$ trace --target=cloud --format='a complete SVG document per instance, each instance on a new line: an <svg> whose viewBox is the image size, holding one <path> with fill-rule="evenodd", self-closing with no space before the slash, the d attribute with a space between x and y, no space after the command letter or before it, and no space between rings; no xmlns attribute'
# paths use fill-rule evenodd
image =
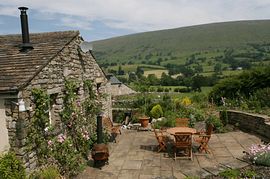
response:
<svg viewBox="0 0 270 179"><path fill-rule="evenodd" d="M88 30L92 28L93 22L98 21L111 28L127 29L133 32L137 32L185 26L207 23L237 20L254 19L270 19L270 4L269 0L185 0L45 0L37 0L33 1L25 0L0 0L0 15L18 16L19 14L18 6L26 6L30 8L29 13L34 12L33 17L37 19L53 19L59 21L59 25L76 27L82 29Z"/></svg>

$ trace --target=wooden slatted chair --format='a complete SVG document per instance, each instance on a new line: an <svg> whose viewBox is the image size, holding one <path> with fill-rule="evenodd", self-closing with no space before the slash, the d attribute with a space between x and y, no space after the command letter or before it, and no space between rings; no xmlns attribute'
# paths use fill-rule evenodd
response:
<svg viewBox="0 0 270 179"><path fill-rule="evenodd" d="M210 150L208 148L208 143L211 137L213 130L214 127L213 124L208 124L206 132L200 132L198 137L193 139L195 140L194 141L198 143L199 145L198 149L201 154L204 150L206 154L207 153L210 153Z"/></svg>
<svg viewBox="0 0 270 179"><path fill-rule="evenodd" d="M188 127L189 121L189 119L187 118L176 118L176 127Z"/></svg>
<svg viewBox="0 0 270 179"><path fill-rule="evenodd" d="M174 147L173 145L174 153L174 159L176 160L178 152L181 151L179 158L187 158L193 160L192 155L192 133L186 133L178 132L174 134L175 140Z"/></svg>
<svg viewBox="0 0 270 179"><path fill-rule="evenodd" d="M112 121L109 117L103 117L102 120L103 127L113 136L113 139L116 143L116 136L120 134L121 134L121 125L114 125Z"/></svg>
<svg viewBox="0 0 270 179"><path fill-rule="evenodd" d="M154 130L155 136L157 140L159 145L158 148L158 152L165 151L167 150L166 140L166 136L163 134L162 130L158 131L152 126L153 130Z"/></svg>

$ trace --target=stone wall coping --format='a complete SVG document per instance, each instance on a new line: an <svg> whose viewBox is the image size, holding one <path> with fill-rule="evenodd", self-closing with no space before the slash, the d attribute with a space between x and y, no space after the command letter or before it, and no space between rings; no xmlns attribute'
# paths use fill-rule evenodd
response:
<svg viewBox="0 0 270 179"><path fill-rule="evenodd" d="M227 112L231 112L240 113L247 115L253 116L256 117L264 118L265 119L265 123L270 123L270 117L266 115L259 114L246 112L235 110L227 110Z"/></svg>

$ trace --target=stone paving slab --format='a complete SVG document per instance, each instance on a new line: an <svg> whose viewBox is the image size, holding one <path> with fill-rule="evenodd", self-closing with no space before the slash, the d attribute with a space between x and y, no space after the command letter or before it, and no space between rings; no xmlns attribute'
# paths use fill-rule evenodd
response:
<svg viewBox="0 0 270 179"><path fill-rule="evenodd" d="M214 165L206 167L203 167L203 169L212 174L216 176L217 175L221 172L227 169L229 169L223 165L219 164L218 165Z"/></svg>
<svg viewBox="0 0 270 179"><path fill-rule="evenodd" d="M117 137L117 143L112 143L109 148L110 150L109 164L104 166L101 170L90 167L87 167L86 170L76 177L76 179L93 179L104 178L115 179L113 178L122 179L166 179L173 178L180 179L189 176L204 178L209 175L214 174L218 174L219 172L229 168L237 168L246 166L249 164L236 158L240 159L244 156L243 151L255 143L259 143L260 139L255 136L240 131L238 132L233 132L221 134L213 134L209 143L210 154L203 154L197 153L194 149L193 161L186 159L178 159L175 161L172 156L165 152L157 153L157 147L158 143L152 131L146 131L124 130L122 134Z"/></svg>
<svg viewBox="0 0 270 179"><path fill-rule="evenodd" d="M224 161L219 164L221 164L229 168L233 168L232 169L245 167L249 165L249 163L236 159L234 159L230 161Z"/></svg>

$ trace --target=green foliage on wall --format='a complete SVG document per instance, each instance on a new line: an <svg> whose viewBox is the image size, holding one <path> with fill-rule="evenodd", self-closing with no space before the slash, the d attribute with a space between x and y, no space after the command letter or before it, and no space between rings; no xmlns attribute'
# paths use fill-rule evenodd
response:
<svg viewBox="0 0 270 179"><path fill-rule="evenodd" d="M34 114L30 121L28 133L27 143L30 150L36 153L40 164L45 165L54 163L60 170L61 174L68 176L72 176L78 173L78 172L82 167L87 159L89 151L95 141L95 131L96 115L101 109L101 104L95 91L91 81L87 80L83 83L84 96L83 100L79 94L80 84L75 81L65 81L65 91L63 103L63 109L60 114L62 127L56 129L49 123L49 106L50 98L43 89L33 89L32 91L34 107Z"/></svg>
<svg viewBox="0 0 270 179"><path fill-rule="evenodd" d="M49 127L49 112L48 114L49 108L49 96L46 92L41 89L32 89L33 102L35 105L35 110L34 114L30 120L30 124L29 126L27 138L27 143L30 151L35 151L40 163L43 163L45 159L46 161L47 155L47 143L48 135L46 135L46 133L45 128Z"/></svg>

